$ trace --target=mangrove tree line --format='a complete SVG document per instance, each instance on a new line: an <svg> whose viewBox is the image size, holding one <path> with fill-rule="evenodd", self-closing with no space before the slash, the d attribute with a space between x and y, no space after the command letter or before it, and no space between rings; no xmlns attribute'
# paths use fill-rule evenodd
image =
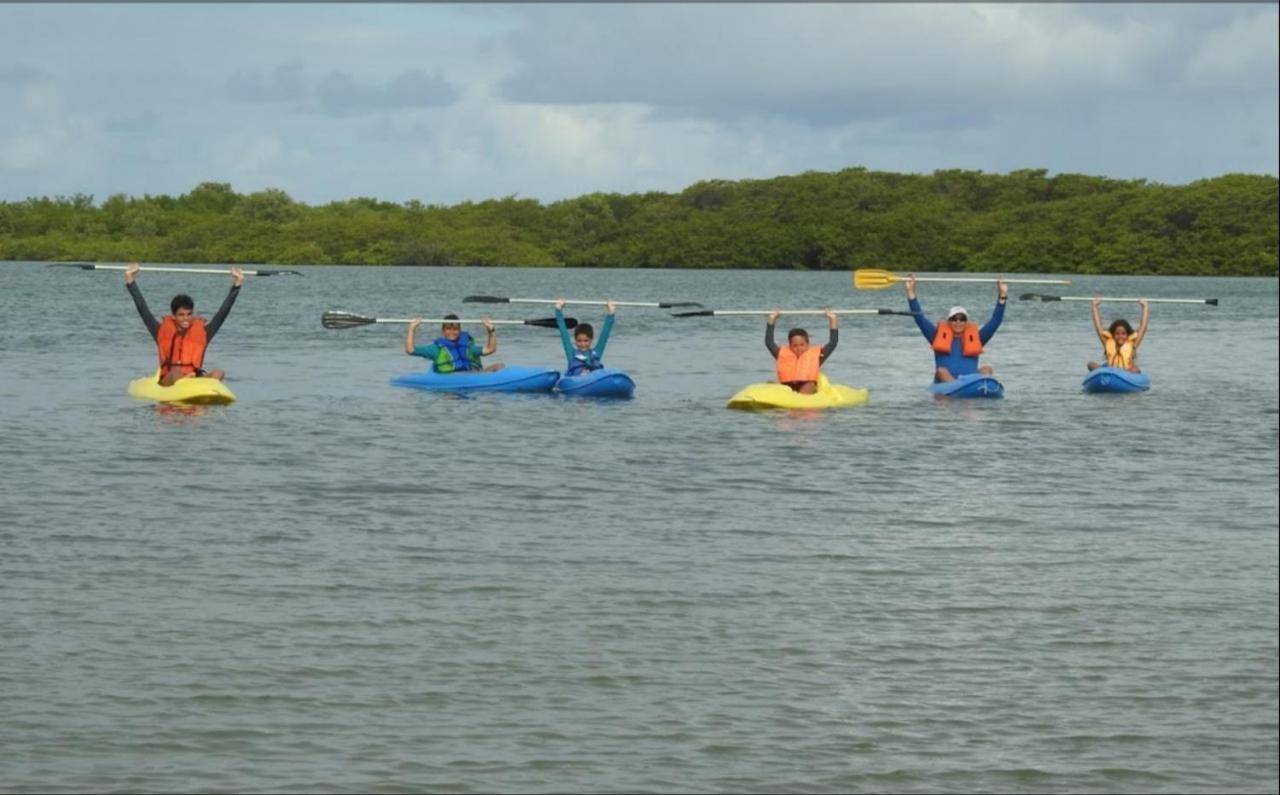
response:
<svg viewBox="0 0 1280 795"><path fill-rule="evenodd" d="M85 194L0 203L0 259L227 263L574 266L607 267L837 269L875 267L899 270L1235 275L1277 275L1278 179L1265 175L1231 174L1177 186L1073 174L1048 175L1042 168L999 175L958 169L908 175L851 168L834 173L810 173L759 180L697 182L679 193L596 193L550 203L512 197L446 206L356 198L311 207L274 188L240 195L227 183L205 182L184 195L111 196L99 203Z"/></svg>

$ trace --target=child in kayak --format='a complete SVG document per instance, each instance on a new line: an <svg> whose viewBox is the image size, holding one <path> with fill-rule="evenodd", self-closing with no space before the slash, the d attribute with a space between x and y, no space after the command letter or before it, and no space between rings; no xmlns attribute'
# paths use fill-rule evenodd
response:
<svg viewBox="0 0 1280 795"><path fill-rule="evenodd" d="M124 272L126 286L144 323L156 344L160 366L159 384L163 386L170 386L180 379L193 376L205 376L221 380L226 376L222 369L202 370L204 356L208 346L228 315L237 297L245 276L239 267L230 269L234 282L220 308L210 321L194 316L194 300L187 294L177 294L171 301L171 314L158 321L151 312L135 281L139 268L139 263L129 263Z"/></svg>
<svg viewBox="0 0 1280 795"><path fill-rule="evenodd" d="M602 359L614 320L616 306L613 301L607 301L606 306L607 314L601 330L599 341L593 348L594 330L590 324L580 323L574 328L572 344L570 340L570 334L562 311L566 300L562 298L555 302L555 317L561 340L567 360L566 376L575 376L604 367Z"/></svg>
<svg viewBox="0 0 1280 795"><path fill-rule="evenodd" d="M829 324L829 335L827 343L821 349L811 346L807 331L801 328L792 328L787 332L788 344L786 348L777 347L774 338L775 323L781 314L780 310L775 310L768 315L765 339L765 345L776 361L777 382L789 386L793 391L803 394L814 394L817 389L817 380L821 366L838 345L838 317L829 309L824 312Z"/></svg>
<svg viewBox="0 0 1280 795"><path fill-rule="evenodd" d="M409 323L404 346L406 354L425 358L431 362L432 370L437 373L447 374L467 372L494 372L503 368L503 364L482 365L481 357L495 353L497 348L496 327L487 317L481 321L487 332L487 341L483 347L472 338L468 332L463 331L460 324L456 315L447 314L441 328L441 336L428 345L416 345L414 339L417 328L423 322L421 318L415 318Z"/></svg>
<svg viewBox="0 0 1280 795"><path fill-rule="evenodd" d="M1103 345L1106 364L1102 365L1094 361L1088 362L1087 367L1090 372L1101 366L1120 368L1135 373L1141 372L1137 365L1136 358L1137 349L1143 340L1148 327L1149 313L1149 303L1144 299L1139 301L1142 311L1138 330L1135 333L1128 321L1124 319L1118 319L1112 322L1109 328L1103 328L1099 307L1101 299L1095 297L1092 302L1092 317L1096 333Z"/></svg>
<svg viewBox="0 0 1280 795"><path fill-rule="evenodd" d="M950 309L945 322L935 324L926 317L916 296L916 281L913 274L908 274L906 289L910 309L923 336L931 343L935 356L934 383L954 381L959 376L974 374L992 375L994 369L988 365L979 365L979 356L1002 322L1009 289L1005 281L997 280L998 301L990 319L980 328L968 321L968 313L963 307L955 306Z"/></svg>

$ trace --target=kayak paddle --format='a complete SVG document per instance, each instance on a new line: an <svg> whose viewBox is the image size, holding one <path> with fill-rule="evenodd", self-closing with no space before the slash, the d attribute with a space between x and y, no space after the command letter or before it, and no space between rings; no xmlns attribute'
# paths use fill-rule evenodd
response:
<svg viewBox="0 0 1280 795"><path fill-rule="evenodd" d="M344 329L378 323L393 324L406 324L412 322L414 318L372 318L344 311L326 311L322 316L322 326L331 329ZM540 318L521 320L490 320L494 325L527 325L539 327L556 328L556 318ZM463 318L461 319L423 318L422 323L471 323L480 324L483 320ZM574 318L565 318L566 328L574 328L579 322Z"/></svg>
<svg viewBox="0 0 1280 795"><path fill-rule="evenodd" d="M472 295L464 298L463 303L516 303L555 304L558 299L544 299L514 298L483 295ZM691 306L699 307L703 305L697 302L642 302L614 301L615 306L626 306L660 308L670 308ZM605 306L609 302L601 301L564 300L566 304Z"/></svg>
<svg viewBox="0 0 1280 795"><path fill-rule="evenodd" d="M1199 299L1153 298L1131 298L1101 297L1099 301L1110 302L1136 302L1144 300L1150 303L1180 303L1203 304L1217 306L1219 302L1218 298ZM1032 300L1044 302L1067 301L1093 301L1093 297L1079 296L1058 296L1027 293L1020 296L1020 300Z"/></svg>
<svg viewBox="0 0 1280 795"><path fill-rule="evenodd" d="M767 315L772 314L773 310L703 310L697 311L670 313L674 317L715 316L734 316ZM831 311L836 315L900 315L913 316L913 312L907 311L880 309L841 309ZM826 315L825 310L817 309L799 309L795 310L781 310L780 315Z"/></svg>
<svg viewBox="0 0 1280 795"><path fill-rule="evenodd" d="M884 289L900 282L905 282L906 278L885 270L875 269L859 269L854 271L854 285L856 289ZM994 283L998 281L1009 283L1042 284L1070 284L1070 280L1010 279L1005 279L985 277L980 278L938 277L916 277L916 282L953 282L976 283Z"/></svg>
<svg viewBox="0 0 1280 795"><path fill-rule="evenodd" d="M214 274L231 275L231 271L227 269L211 269L146 266L138 268L139 272L160 272L202 274ZM73 267L86 270L125 271L128 266L88 263L50 263L48 267ZM292 270L268 269L243 269L242 274L248 276L269 276L285 274L302 275L300 271Z"/></svg>

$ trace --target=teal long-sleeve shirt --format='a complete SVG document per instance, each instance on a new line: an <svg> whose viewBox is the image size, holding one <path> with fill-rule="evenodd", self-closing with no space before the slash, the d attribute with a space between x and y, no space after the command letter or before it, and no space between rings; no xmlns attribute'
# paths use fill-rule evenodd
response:
<svg viewBox="0 0 1280 795"><path fill-rule="evenodd" d="M614 315L608 314L605 319L595 345L586 355L575 347L564 318L563 311L557 307L555 311L555 316L567 362L566 375L575 375L584 370L597 369L602 366L603 356L614 321Z"/></svg>

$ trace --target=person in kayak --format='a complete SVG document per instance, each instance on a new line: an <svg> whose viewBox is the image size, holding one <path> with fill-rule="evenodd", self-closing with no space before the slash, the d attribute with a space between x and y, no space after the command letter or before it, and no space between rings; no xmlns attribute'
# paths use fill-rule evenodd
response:
<svg viewBox="0 0 1280 795"><path fill-rule="evenodd" d="M409 324L405 342L405 354L422 357L430 361L434 372L444 374L468 372L494 372L503 368L502 364L482 365L481 357L491 355L497 351L496 327L487 317L481 321L487 332L486 344L482 347L457 322L456 314L447 314L441 328L441 336L428 345L415 345L415 332L422 322L422 318L415 318Z"/></svg>
<svg viewBox="0 0 1280 795"><path fill-rule="evenodd" d="M792 328L787 332L788 346L781 349L774 341L775 324L781 314L780 310L775 310L767 316L765 343L767 349L776 361L776 371L778 383L788 386L794 391L803 394L814 394L817 389L817 379L820 368L838 345L838 317L829 308L825 312L829 325L829 335L827 343L819 349L811 345L807 331L801 328Z"/></svg>
<svg viewBox="0 0 1280 795"><path fill-rule="evenodd" d="M221 380L226 376L222 369L203 370L203 361L207 347L225 320L236 300L244 280L244 274L240 268L232 268L231 272L234 282L220 308L210 321L194 316L194 300L187 294L177 294L171 301L171 314L159 322L152 314L135 280L139 269L139 263L129 263L124 272L126 286L143 321L157 346L161 386L170 386L179 379L192 376L205 376Z"/></svg>
<svg viewBox="0 0 1280 795"><path fill-rule="evenodd" d="M1126 319L1118 319L1112 322L1108 328L1103 327L1100 311L1101 299L1095 297L1092 302L1092 317L1096 333L1103 345L1106 364L1102 365L1095 361L1088 362L1087 367L1090 372L1101 366L1120 368L1135 373L1141 372L1136 361L1137 350L1144 338L1148 327L1149 313L1149 303L1144 299L1138 302L1142 309L1139 328L1136 333Z"/></svg>
<svg viewBox="0 0 1280 795"><path fill-rule="evenodd" d="M979 357L1003 320L1008 294L1008 284L1002 280L997 281L998 300L990 319L980 328L969 322L967 310L960 306L951 307L945 322L935 324L927 318L917 299L915 276L908 273L906 289L910 309L922 334L932 345L935 356L934 383L949 382L960 376L975 374L992 375L992 366L979 364Z"/></svg>
<svg viewBox="0 0 1280 795"><path fill-rule="evenodd" d="M604 367L602 359L614 321L616 306L613 301L606 302L606 317L601 329L599 341L593 348L594 328L589 323L580 323L574 328L572 340L562 311L566 300L562 298L555 302L555 317L561 340L567 360L566 376L575 376Z"/></svg>

